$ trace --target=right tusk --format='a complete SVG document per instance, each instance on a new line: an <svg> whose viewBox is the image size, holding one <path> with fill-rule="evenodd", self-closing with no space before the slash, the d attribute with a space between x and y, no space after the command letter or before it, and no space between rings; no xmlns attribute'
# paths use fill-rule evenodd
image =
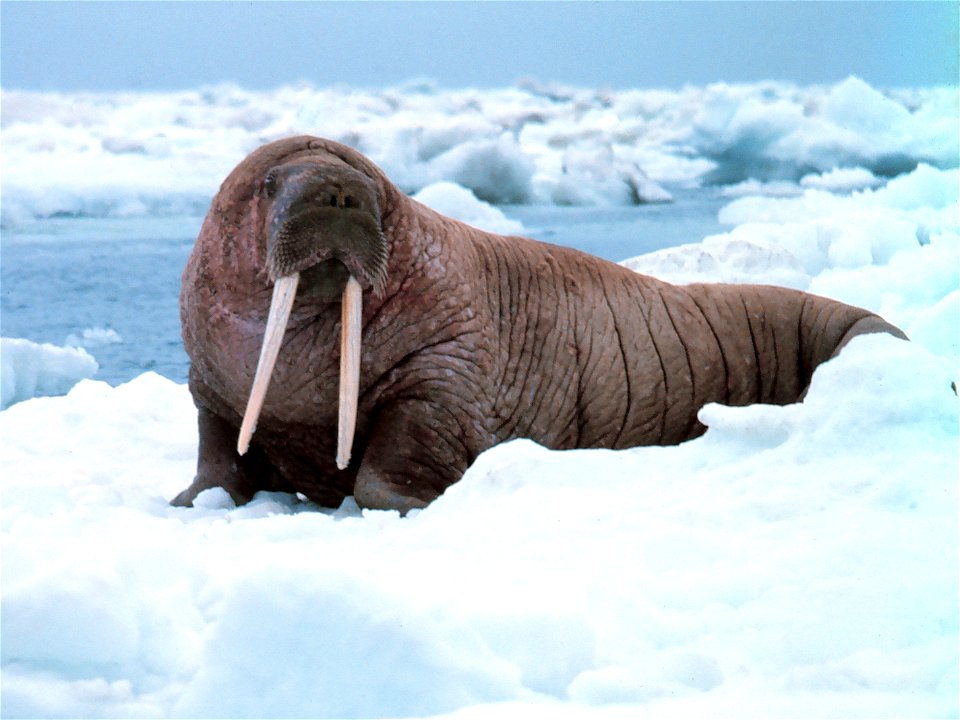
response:
<svg viewBox="0 0 960 720"><path fill-rule="evenodd" d="M339 469L344 470L349 464L355 430L358 402L361 341L362 289L357 280L351 275L343 292L341 312L341 357L338 414L338 440L336 463Z"/></svg>
<svg viewBox="0 0 960 720"><path fill-rule="evenodd" d="M237 452L242 456L247 452L251 437L254 432L282 341L296 292L300 274L295 273L291 275L279 278L275 282L267 322L255 376L240 430L237 445Z"/></svg>

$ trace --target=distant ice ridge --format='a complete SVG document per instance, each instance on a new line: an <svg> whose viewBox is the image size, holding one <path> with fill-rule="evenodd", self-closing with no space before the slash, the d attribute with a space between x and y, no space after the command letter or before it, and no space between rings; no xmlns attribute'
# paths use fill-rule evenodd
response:
<svg viewBox="0 0 960 720"><path fill-rule="evenodd" d="M374 91L301 85L254 93L230 85L173 93L42 93L3 90L4 180L2 190L2 222L5 228L56 215L123 216L201 214L223 178L242 157L264 142L299 133L323 135L355 147L376 161L401 188L413 194L436 182L455 182L486 203L617 205L670 200L669 185L796 182L840 168L856 169L857 175L827 175L819 182L859 189L874 184L864 172L881 179L908 172L922 162L941 169L958 165L958 106L955 88L876 90L854 76L834 85L802 87L776 82L653 90L602 91L531 83L497 90L444 90L424 84Z"/></svg>
<svg viewBox="0 0 960 720"><path fill-rule="evenodd" d="M35 397L63 395L80 380L92 377L98 369L97 361L81 347L60 347L46 343L40 344L24 339L0 338L0 408L4 409L15 403Z"/></svg>

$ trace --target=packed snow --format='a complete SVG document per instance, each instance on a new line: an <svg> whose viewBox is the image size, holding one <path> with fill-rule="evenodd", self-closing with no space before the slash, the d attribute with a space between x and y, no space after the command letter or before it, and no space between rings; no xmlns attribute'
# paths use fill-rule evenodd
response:
<svg viewBox="0 0 960 720"><path fill-rule="evenodd" d="M906 330L912 341L877 335L858 338L816 372L804 401L790 406L704 407L705 436L675 447L554 452L522 439L493 448L432 505L403 519L393 512L317 507L288 494L264 493L238 509L220 489L204 492L193 509L171 508L166 501L191 482L197 450L195 411L187 387L150 372L118 387L90 379L87 351L3 340L3 397L13 367L17 403L0 413L3 717L443 717L465 720L509 713L529 718L744 717L958 717L958 397L960 280L956 90L917 89L883 93L851 78L827 89L768 84L607 93L548 86L488 91L442 91L428 86L376 92L298 87L257 94L227 87L170 95L65 96L4 92L4 227L56 214L176 213L209 196L232 162L262 140L295 131L321 132L360 147L426 202L484 223L509 222L489 202L634 202L631 186L722 181L736 187L719 216L730 231L626 261L627 266L672 280L771 282L809 290L874 309ZM109 328L89 328L70 340L92 351L123 339ZM59 397L26 398L25 377L50 378Z"/></svg>

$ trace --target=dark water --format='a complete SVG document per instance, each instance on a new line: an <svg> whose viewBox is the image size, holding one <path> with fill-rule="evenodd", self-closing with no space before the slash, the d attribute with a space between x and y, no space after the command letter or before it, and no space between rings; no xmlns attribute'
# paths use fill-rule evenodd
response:
<svg viewBox="0 0 960 720"><path fill-rule="evenodd" d="M63 345L70 334L79 336L88 328L114 329L123 342L86 346L101 366L96 378L118 385L150 369L181 383L186 380L188 361L180 340L178 300L180 275L201 224L201 218L126 219L55 218L0 235L0 326L1 335ZM722 231L715 218L724 201L713 190L676 191L674 204L608 208L577 208L516 206L503 209L509 217L522 221L530 236L553 243L571 246L616 261L658 249L701 240L705 235Z"/></svg>

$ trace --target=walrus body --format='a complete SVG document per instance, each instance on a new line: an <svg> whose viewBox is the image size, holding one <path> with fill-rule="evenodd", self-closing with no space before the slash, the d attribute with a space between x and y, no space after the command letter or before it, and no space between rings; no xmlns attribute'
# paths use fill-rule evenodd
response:
<svg viewBox="0 0 960 720"><path fill-rule="evenodd" d="M228 176L214 200L184 273L180 300L184 343L191 359L190 388L199 410L200 447L197 478L174 502L188 505L202 489L222 485L241 503L263 488L296 492L328 507L353 494L361 506L405 510L424 506L458 480L480 452L511 438L530 438L550 448L612 448L679 443L704 432L696 413L705 404L791 403L799 400L816 366L831 357L855 335L876 332L903 333L867 311L797 291L767 286L709 285L674 286L574 250L520 238L490 234L442 216L406 197L363 155L336 143L307 136L274 142L253 152ZM351 275L363 286L361 364L352 459L344 471L335 466L341 289ZM249 453L241 458L234 445L255 372L273 284L286 271L302 277Z"/></svg>

